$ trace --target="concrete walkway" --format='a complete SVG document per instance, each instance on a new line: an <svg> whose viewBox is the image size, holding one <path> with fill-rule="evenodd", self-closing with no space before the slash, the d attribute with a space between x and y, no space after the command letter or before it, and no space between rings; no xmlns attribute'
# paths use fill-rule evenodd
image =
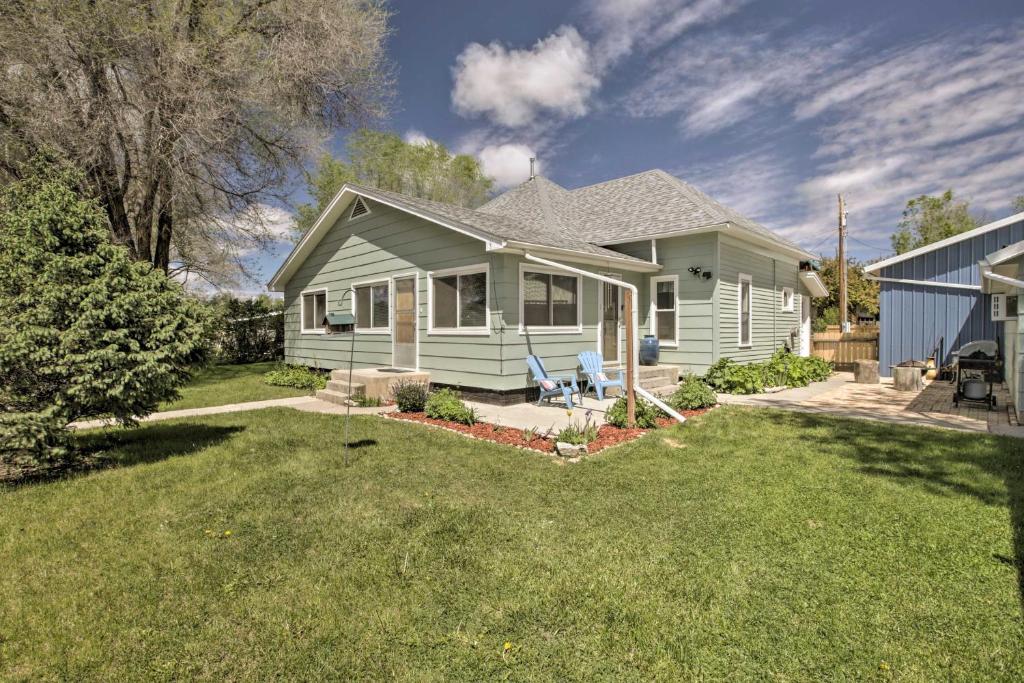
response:
<svg viewBox="0 0 1024 683"><path fill-rule="evenodd" d="M977 404L953 405L953 385L944 381L929 382L921 392L904 392L896 390L889 378L878 384L856 384L851 373L837 373L826 382L813 384L805 388L791 389L776 393L746 396L718 395L721 404L766 407L851 418L872 420L912 425L937 427L962 431L984 432L1024 438L1024 428L1018 425L1007 405L1008 394L1003 387L997 394L998 409L990 411Z"/></svg>
<svg viewBox="0 0 1024 683"><path fill-rule="evenodd" d="M154 413L140 419L139 422L153 422L173 419L249 411L275 407L289 407L308 412L335 414L345 414L346 407L320 400L310 396L299 396L286 398L230 404L199 408L168 411ZM118 424L113 418L73 422L69 426L74 429L87 429L112 426ZM352 406L350 414L357 415L377 414L394 410L394 407L362 407Z"/></svg>
<svg viewBox="0 0 1024 683"><path fill-rule="evenodd" d="M482 421L502 426L523 429L536 429L542 433L548 430L556 432L574 422L581 424L587 420L588 414L591 422L600 425L606 424L605 413L615 402L617 398L607 398L600 402L594 396L590 395L584 399L582 406L576 405L570 416L561 400L549 405L546 401L539 406L534 402L501 406L471 401L466 402L470 407L474 408Z"/></svg>

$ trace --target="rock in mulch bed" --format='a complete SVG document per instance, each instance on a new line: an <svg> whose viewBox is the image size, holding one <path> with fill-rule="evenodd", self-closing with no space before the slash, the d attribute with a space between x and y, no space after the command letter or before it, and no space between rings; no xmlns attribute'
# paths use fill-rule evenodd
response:
<svg viewBox="0 0 1024 683"><path fill-rule="evenodd" d="M472 426L428 417L422 413L391 412L385 417L421 423L450 430L476 438L493 442L550 454L556 450L553 438L549 439L540 434L535 434L528 440L523 430L511 427L497 426L487 423L478 423ZM596 439L587 445L587 454L593 454L610 447L634 440L648 433L651 429L624 429L605 424L600 427ZM666 428L675 424L674 419L665 417L657 420L658 428ZM702 410L682 411L682 415L688 418L708 411Z"/></svg>

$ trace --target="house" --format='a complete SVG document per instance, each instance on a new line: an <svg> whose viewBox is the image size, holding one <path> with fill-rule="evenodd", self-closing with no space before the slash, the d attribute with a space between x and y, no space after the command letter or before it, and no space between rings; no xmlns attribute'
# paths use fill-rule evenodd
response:
<svg viewBox="0 0 1024 683"><path fill-rule="evenodd" d="M1023 286L1021 265L1024 248L1024 212L867 266L865 272L880 283L880 326L879 353L881 374L889 375L891 366L907 360L924 360L935 354L940 364L951 363L951 354L968 342L980 340L998 340L1003 353L1006 379L1018 410L1024 401L1020 337L1022 319L1017 316L1017 300Z"/></svg>
<svg viewBox="0 0 1024 683"><path fill-rule="evenodd" d="M623 281L637 287L639 333L657 335L661 348L660 363L680 372L702 373L719 358L730 357L742 362L762 360L784 345L807 355L810 347L810 297L828 294L808 262L813 255L663 171L653 170L570 191L538 175L474 210L352 184L344 186L273 277L268 288L285 293L286 361L327 368L345 367L351 351L355 368L405 368L428 372L433 383L458 387L477 398L505 403L525 400L531 393L525 357L532 353L541 356L552 374L575 372L578 352L597 349L609 364L624 361L623 288L566 270L563 265ZM351 312L356 318L355 336L328 334L322 323L326 313ZM540 258L552 265L541 265L528 259Z"/></svg>

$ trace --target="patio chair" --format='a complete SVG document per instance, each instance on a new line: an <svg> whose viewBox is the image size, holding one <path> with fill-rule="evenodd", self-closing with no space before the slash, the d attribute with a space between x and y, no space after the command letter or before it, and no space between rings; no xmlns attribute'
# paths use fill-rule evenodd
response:
<svg viewBox="0 0 1024 683"><path fill-rule="evenodd" d="M537 403L538 406L546 398L550 404L551 397L561 395L564 399L568 410L573 410L572 394L575 394L580 397L580 406L583 402L576 375L563 377L549 375L546 370L541 359L534 355L528 355L526 359L529 368L540 391L540 396Z"/></svg>
<svg viewBox="0 0 1024 683"><path fill-rule="evenodd" d="M598 400L603 400L605 389L612 387L618 387L621 392L625 390L624 373L621 369L617 371L618 379L611 379L604 368L603 358L601 354L593 351L588 351L578 354L578 359L584 374L584 394L592 388L595 390Z"/></svg>

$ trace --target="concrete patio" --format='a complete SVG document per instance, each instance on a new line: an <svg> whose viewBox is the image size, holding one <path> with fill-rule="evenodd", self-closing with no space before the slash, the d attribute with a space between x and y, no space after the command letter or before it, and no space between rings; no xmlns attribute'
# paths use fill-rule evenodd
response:
<svg viewBox="0 0 1024 683"><path fill-rule="evenodd" d="M856 384L851 373L837 373L827 381L799 389L791 389L776 393L747 396L718 395L721 404L768 407L846 417L943 428L965 431L986 432L1024 438L1024 427L1019 426L1009 403L1009 394L1004 384L996 388L997 408L990 411L980 404L962 402L959 407L953 404L954 385L946 381L929 381L921 392L904 392L895 390L891 379L883 378L880 384Z"/></svg>

